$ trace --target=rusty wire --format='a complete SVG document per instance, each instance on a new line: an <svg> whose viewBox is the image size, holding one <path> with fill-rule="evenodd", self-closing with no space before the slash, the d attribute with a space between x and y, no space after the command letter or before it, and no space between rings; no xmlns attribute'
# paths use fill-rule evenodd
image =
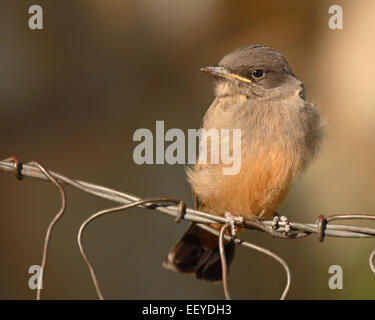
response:
<svg viewBox="0 0 375 320"><path fill-rule="evenodd" d="M47 229L43 246L43 250L42 257L40 274L39 276L37 289L36 300L41 300L41 291L43 287L43 282L48 256L48 251L51 237L53 229L60 218L61 218L65 211L66 205L66 195L64 190L60 183L39 163L35 161L28 163L38 168L45 176L49 180L57 187L60 193L61 199L61 206L58 212L55 216L51 221ZM13 161L13 171L16 177L20 180L22 180L23 176L21 172L22 170L22 165L16 156L6 159L6 161Z"/></svg>
<svg viewBox="0 0 375 320"><path fill-rule="evenodd" d="M91 276L98 296L100 300L104 300L104 298L101 290L99 284L94 268L91 263L84 249L82 240L83 232L89 223L95 219L103 215L114 212L121 211L148 203L176 203L177 201L171 198L150 198L146 199L143 199L132 203L103 210L93 214L83 222L79 230L77 238L78 243L81 254L90 271ZM182 203L180 211L180 215L181 217L184 206Z"/></svg>
<svg viewBox="0 0 375 320"><path fill-rule="evenodd" d="M227 265L224 247L224 237L225 233L229 226L228 222L222 226L219 236L219 250L221 259L222 275L223 288L226 300L231 300L229 292L228 286L227 275L228 277Z"/></svg>
<svg viewBox="0 0 375 320"><path fill-rule="evenodd" d="M184 202L169 198L157 198L145 199L109 188L82 181L76 180L46 169L37 162L30 162L26 164L20 163L16 157L12 157L0 162L0 169L6 172L13 172L19 180L26 176L43 180L49 180L58 188L61 196L61 206L59 212L52 220L47 230L44 243L40 280L42 281L47 260L48 248L53 228L65 211L66 199L64 190L61 184L66 184L92 195L122 204L121 206L100 211L92 215L82 224L78 234L78 242L82 256L89 269L99 298L103 298L94 269L83 248L82 241L83 231L88 223L101 215L138 206L158 211L173 217L177 223L183 219L198 223L199 226L217 235L219 239L221 260L223 267L225 262L225 253L223 249L224 238L228 240L263 253L271 257L281 264L286 272L287 280L281 299L285 299L289 291L291 280L291 274L288 266L284 260L273 252L252 243L233 238L225 234L229 222L223 217L209 214L186 207ZM296 239L305 237L316 233L319 241L323 241L325 236L352 238L367 238L375 236L375 228L346 225L335 225L327 223L336 220L360 219L365 220L375 220L375 215L361 214L341 214L325 217L321 215L316 223L310 224L294 222L288 222L288 227L284 221L278 222L278 228L273 230L273 221L247 220L241 223L236 221L235 224L243 228L254 229L265 232L275 237L285 239ZM225 266L223 272L223 287L226 298L230 299L227 281L227 274ZM370 253L369 262L371 270L375 275L375 249ZM205 224L219 223L224 225L220 232L211 228ZM37 299L40 299L40 290L38 285ZM290 228L291 232L285 231ZM165 206L166 202L171 204Z"/></svg>

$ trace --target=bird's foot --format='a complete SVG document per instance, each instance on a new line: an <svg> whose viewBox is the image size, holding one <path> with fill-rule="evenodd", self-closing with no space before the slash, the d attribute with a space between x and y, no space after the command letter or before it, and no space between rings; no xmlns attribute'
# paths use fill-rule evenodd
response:
<svg viewBox="0 0 375 320"><path fill-rule="evenodd" d="M231 234L234 238L235 237L237 233L237 229L236 224L243 224L244 222L244 218L240 216L235 216L231 214L232 213L226 211L224 216L227 223L230 226Z"/></svg>
<svg viewBox="0 0 375 320"><path fill-rule="evenodd" d="M291 230L291 227L288 218L285 216L281 216L278 214L276 214L273 219L272 225L272 229L275 230L276 230L281 227L284 227L284 232L285 234L289 234ZM281 225L280 223L281 221Z"/></svg>

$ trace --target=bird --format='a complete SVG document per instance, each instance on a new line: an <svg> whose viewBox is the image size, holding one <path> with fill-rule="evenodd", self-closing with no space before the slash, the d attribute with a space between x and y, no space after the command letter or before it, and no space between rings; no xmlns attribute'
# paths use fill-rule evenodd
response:
<svg viewBox="0 0 375 320"><path fill-rule="evenodd" d="M286 59L278 50L262 45L247 45L238 48L225 55L216 67L205 67L200 70L212 75L215 81L215 97L203 118L202 128L206 130L214 129L219 130L223 128L241 130L241 167L238 174L224 175L222 171L223 163L210 163L202 164L198 162L192 167L187 167L186 171L188 180L191 185L195 206L199 210L222 217L228 213L233 216L251 220L260 220L271 219L275 217L293 183L319 154L324 136L325 126L319 107L306 101L303 84L292 71ZM201 228L196 223L191 223L184 235L171 250L162 263L165 268L175 271L194 274L197 278L214 282L222 281L222 270L217 236ZM224 247L228 269L234 258L235 245L233 241L226 241ZM219 229L222 225L214 224L210 227ZM233 154L233 145L229 145L230 150Z"/></svg>

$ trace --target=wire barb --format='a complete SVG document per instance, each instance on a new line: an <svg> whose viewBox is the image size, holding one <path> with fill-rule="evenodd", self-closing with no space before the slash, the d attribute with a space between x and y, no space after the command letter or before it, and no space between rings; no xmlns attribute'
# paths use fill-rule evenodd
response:
<svg viewBox="0 0 375 320"><path fill-rule="evenodd" d="M324 216L325 215L320 215L318 219L317 230L318 240L319 242L323 242L324 240L324 233L327 222Z"/></svg>
<svg viewBox="0 0 375 320"><path fill-rule="evenodd" d="M22 180L23 179L22 170L23 165L19 160L17 156L12 156L2 161L8 161L13 163L13 172L16 177L18 180Z"/></svg>
<svg viewBox="0 0 375 320"><path fill-rule="evenodd" d="M175 219L175 223L179 223L183 218L184 220L184 215L186 212L186 203L184 201L180 201L178 204L178 214Z"/></svg>

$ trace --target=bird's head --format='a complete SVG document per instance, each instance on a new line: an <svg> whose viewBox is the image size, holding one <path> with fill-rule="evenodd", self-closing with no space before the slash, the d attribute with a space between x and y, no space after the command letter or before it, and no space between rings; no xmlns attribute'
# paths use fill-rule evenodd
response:
<svg viewBox="0 0 375 320"><path fill-rule="evenodd" d="M285 94L292 92L299 88L303 89L301 83L292 72L288 63L281 53L276 50L266 46L256 45L251 45L238 48L223 57L217 66L200 68L203 71L212 74L218 81L216 90L218 95L223 94L242 94L255 97L270 97L281 94Z"/></svg>

